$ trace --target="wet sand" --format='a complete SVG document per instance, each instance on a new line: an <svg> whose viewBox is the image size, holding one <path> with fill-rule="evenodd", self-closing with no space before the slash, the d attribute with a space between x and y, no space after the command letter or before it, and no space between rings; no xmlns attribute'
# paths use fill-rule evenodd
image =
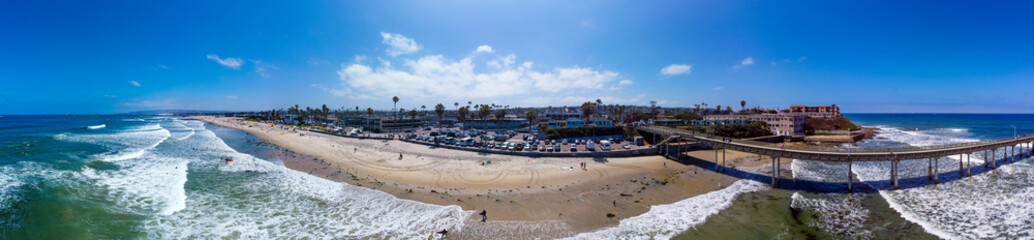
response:
<svg viewBox="0 0 1034 240"><path fill-rule="evenodd" d="M399 141L363 140L339 137L300 130L283 130L278 127L226 118L194 117L213 124L243 130L279 147L281 159L286 167L331 180L379 190L401 198L439 205L457 205L466 210L487 211L489 222L479 223L480 217L472 216L463 230L454 234L462 239L479 238L539 238L562 237L615 225L622 219L644 213L653 205L667 204L723 188L740 179L713 172L714 151L691 151L684 160L675 161L659 156L620 158L536 158L501 155L489 155L457 150L441 149ZM731 167L766 170L770 159L746 153L727 151L726 156ZM588 165L584 170L578 167L583 161Z"/></svg>

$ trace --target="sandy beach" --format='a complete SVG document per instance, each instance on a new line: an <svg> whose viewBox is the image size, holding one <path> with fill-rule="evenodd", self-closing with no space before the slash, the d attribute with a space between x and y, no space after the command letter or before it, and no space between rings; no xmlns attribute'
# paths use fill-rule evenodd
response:
<svg viewBox="0 0 1034 240"><path fill-rule="evenodd" d="M229 118L192 117L216 125L246 131L281 148L280 157L286 167L330 180L376 189L401 198L439 205L457 205L466 210L487 211L489 222L477 223L480 218L471 217L469 227L456 234L465 239L495 236L504 238L535 237L563 237L615 225L622 219L645 213L653 205L666 204L724 188L739 179L700 168L708 162L714 162L714 151L691 151L687 160L673 161L660 156L617 158L536 158L486 154L437 148L394 140L390 141L353 139L300 130L283 129L279 127ZM725 155L731 167L766 174L769 158L729 150ZM585 169L578 168L582 161L587 164Z"/></svg>

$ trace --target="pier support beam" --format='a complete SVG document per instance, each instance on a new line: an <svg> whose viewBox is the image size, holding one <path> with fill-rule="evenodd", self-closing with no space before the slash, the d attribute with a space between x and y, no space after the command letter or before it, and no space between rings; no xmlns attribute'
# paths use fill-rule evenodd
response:
<svg viewBox="0 0 1034 240"><path fill-rule="evenodd" d="M933 175L934 183L939 183L939 157L935 157L934 160L934 169Z"/></svg>
<svg viewBox="0 0 1034 240"><path fill-rule="evenodd" d="M776 162L777 162L779 158L772 158L771 166L772 168L772 181L771 185L774 187L776 187L777 181L776 183L777 175Z"/></svg>
<svg viewBox="0 0 1034 240"><path fill-rule="evenodd" d="M898 180L898 170L897 168L898 164L898 160L896 159L891 161L891 165L892 163L891 172L891 178L894 191L895 190L899 189Z"/></svg>
<svg viewBox="0 0 1034 240"><path fill-rule="evenodd" d="M991 152L990 160L991 168L992 170L996 168L996 149L992 149Z"/></svg>
<svg viewBox="0 0 1034 240"><path fill-rule="evenodd" d="M853 161L849 159L848 162L848 172L847 170L848 185L847 189L849 193L853 192L853 184L852 171Z"/></svg>
<svg viewBox="0 0 1034 240"><path fill-rule="evenodd" d="M725 172L727 167L726 162L726 149L723 148L722 151L722 171Z"/></svg>
<svg viewBox="0 0 1034 240"><path fill-rule="evenodd" d="M928 181L933 181L933 158L929 158L928 161Z"/></svg>
<svg viewBox="0 0 1034 240"><path fill-rule="evenodd" d="M971 161L972 153L970 153L966 155L967 159L966 164L966 175L967 177L971 177Z"/></svg>
<svg viewBox="0 0 1034 240"><path fill-rule="evenodd" d="M964 154L960 154L959 163L959 178L961 179L964 175L963 160Z"/></svg>
<svg viewBox="0 0 1034 240"><path fill-rule="evenodd" d="M989 154L988 156L988 150L985 150L984 153L985 165L985 169L989 168L989 163L991 158Z"/></svg>
<svg viewBox="0 0 1034 240"><path fill-rule="evenodd" d="M715 170L716 172L720 172L720 166L718 156L718 148L716 147L714 148L715 154Z"/></svg>

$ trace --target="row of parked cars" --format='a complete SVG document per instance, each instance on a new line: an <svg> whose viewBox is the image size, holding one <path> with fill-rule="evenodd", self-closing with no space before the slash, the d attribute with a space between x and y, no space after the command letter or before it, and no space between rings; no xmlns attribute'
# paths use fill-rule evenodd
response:
<svg viewBox="0 0 1034 240"><path fill-rule="evenodd" d="M591 151L597 151L597 145L600 151L610 151L615 147L615 143L608 139L582 140L575 140L571 141L565 140L548 140L540 141L534 137L529 137L525 138L526 142L522 143L516 143L512 142L491 140L487 141L478 141L471 137L459 138L438 135L440 136L417 136L413 138L420 141L432 142L463 147L484 148L508 151L528 151L551 152L561 152L566 145L569 152L578 152L578 145L585 145L584 149ZM632 147L627 143L621 146L624 150Z"/></svg>

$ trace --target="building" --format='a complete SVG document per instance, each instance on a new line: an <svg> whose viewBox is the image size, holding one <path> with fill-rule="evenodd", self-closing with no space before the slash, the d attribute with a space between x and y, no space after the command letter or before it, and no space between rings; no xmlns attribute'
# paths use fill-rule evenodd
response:
<svg viewBox="0 0 1034 240"><path fill-rule="evenodd" d="M463 123L464 128L491 129L513 129L520 128L524 127L528 120L516 118L505 118L500 120L468 120Z"/></svg>
<svg viewBox="0 0 1034 240"><path fill-rule="evenodd" d="M704 116L704 121L709 121L715 125L721 125L745 123L756 121L761 121L765 122L769 129L774 135L789 136L804 136L805 124L806 115L798 114L754 114L750 115L710 115Z"/></svg>
<svg viewBox="0 0 1034 240"><path fill-rule="evenodd" d="M570 118L566 120L566 127L584 127L585 125L585 121L577 118Z"/></svg>
<svg viewBox="0 0 1034 240"><path fill-rule="evenodd" d="M817 106L791 105L789 109L790 114L798 115L802 115L808 117L835 117L840 115L840 108L834 104L829 106L823 105Z"/></svg>
<svg viewBox="0 0 1034 240"><path fill-rule="evenodd" d="M660 126L681 126L686 125L688 121L679 119L661 119L663 120L658 120L654 121L654 124Z"/></svg>
<svg viewBox="0 0 1034 240"><path fill-rule="evenodd" d="M614 122L611 120L604 118L592 118L591 120L590 118L590 122L593 126L602 127L609 127L614 126Z"/></svg>
<svg viewBox="0 0 1034 240"><path fill-rule="evenodd" d="M562 120L551 120L547 122L547 128L561 128L565 126L565 122Z"/></svg>
<svg viewBox="0 0 1034 240"><path fill-rule="evenodd" d="M581 110L572 110L568 108L559 109L548 111L542 115L546 117L553 120L563 120L571 118L576 118L581 116Z"/></svg>
<svg viewBox="0 0 1034 240"><path fill-rule="evenodd" d="M351 117L347 118L343 118L342 121L350 125L356 125L361 126L364 130L374 132L400 132L405 130L419 128L422 124L423 121L419 119L399 119L392 117Z"/></svg>

